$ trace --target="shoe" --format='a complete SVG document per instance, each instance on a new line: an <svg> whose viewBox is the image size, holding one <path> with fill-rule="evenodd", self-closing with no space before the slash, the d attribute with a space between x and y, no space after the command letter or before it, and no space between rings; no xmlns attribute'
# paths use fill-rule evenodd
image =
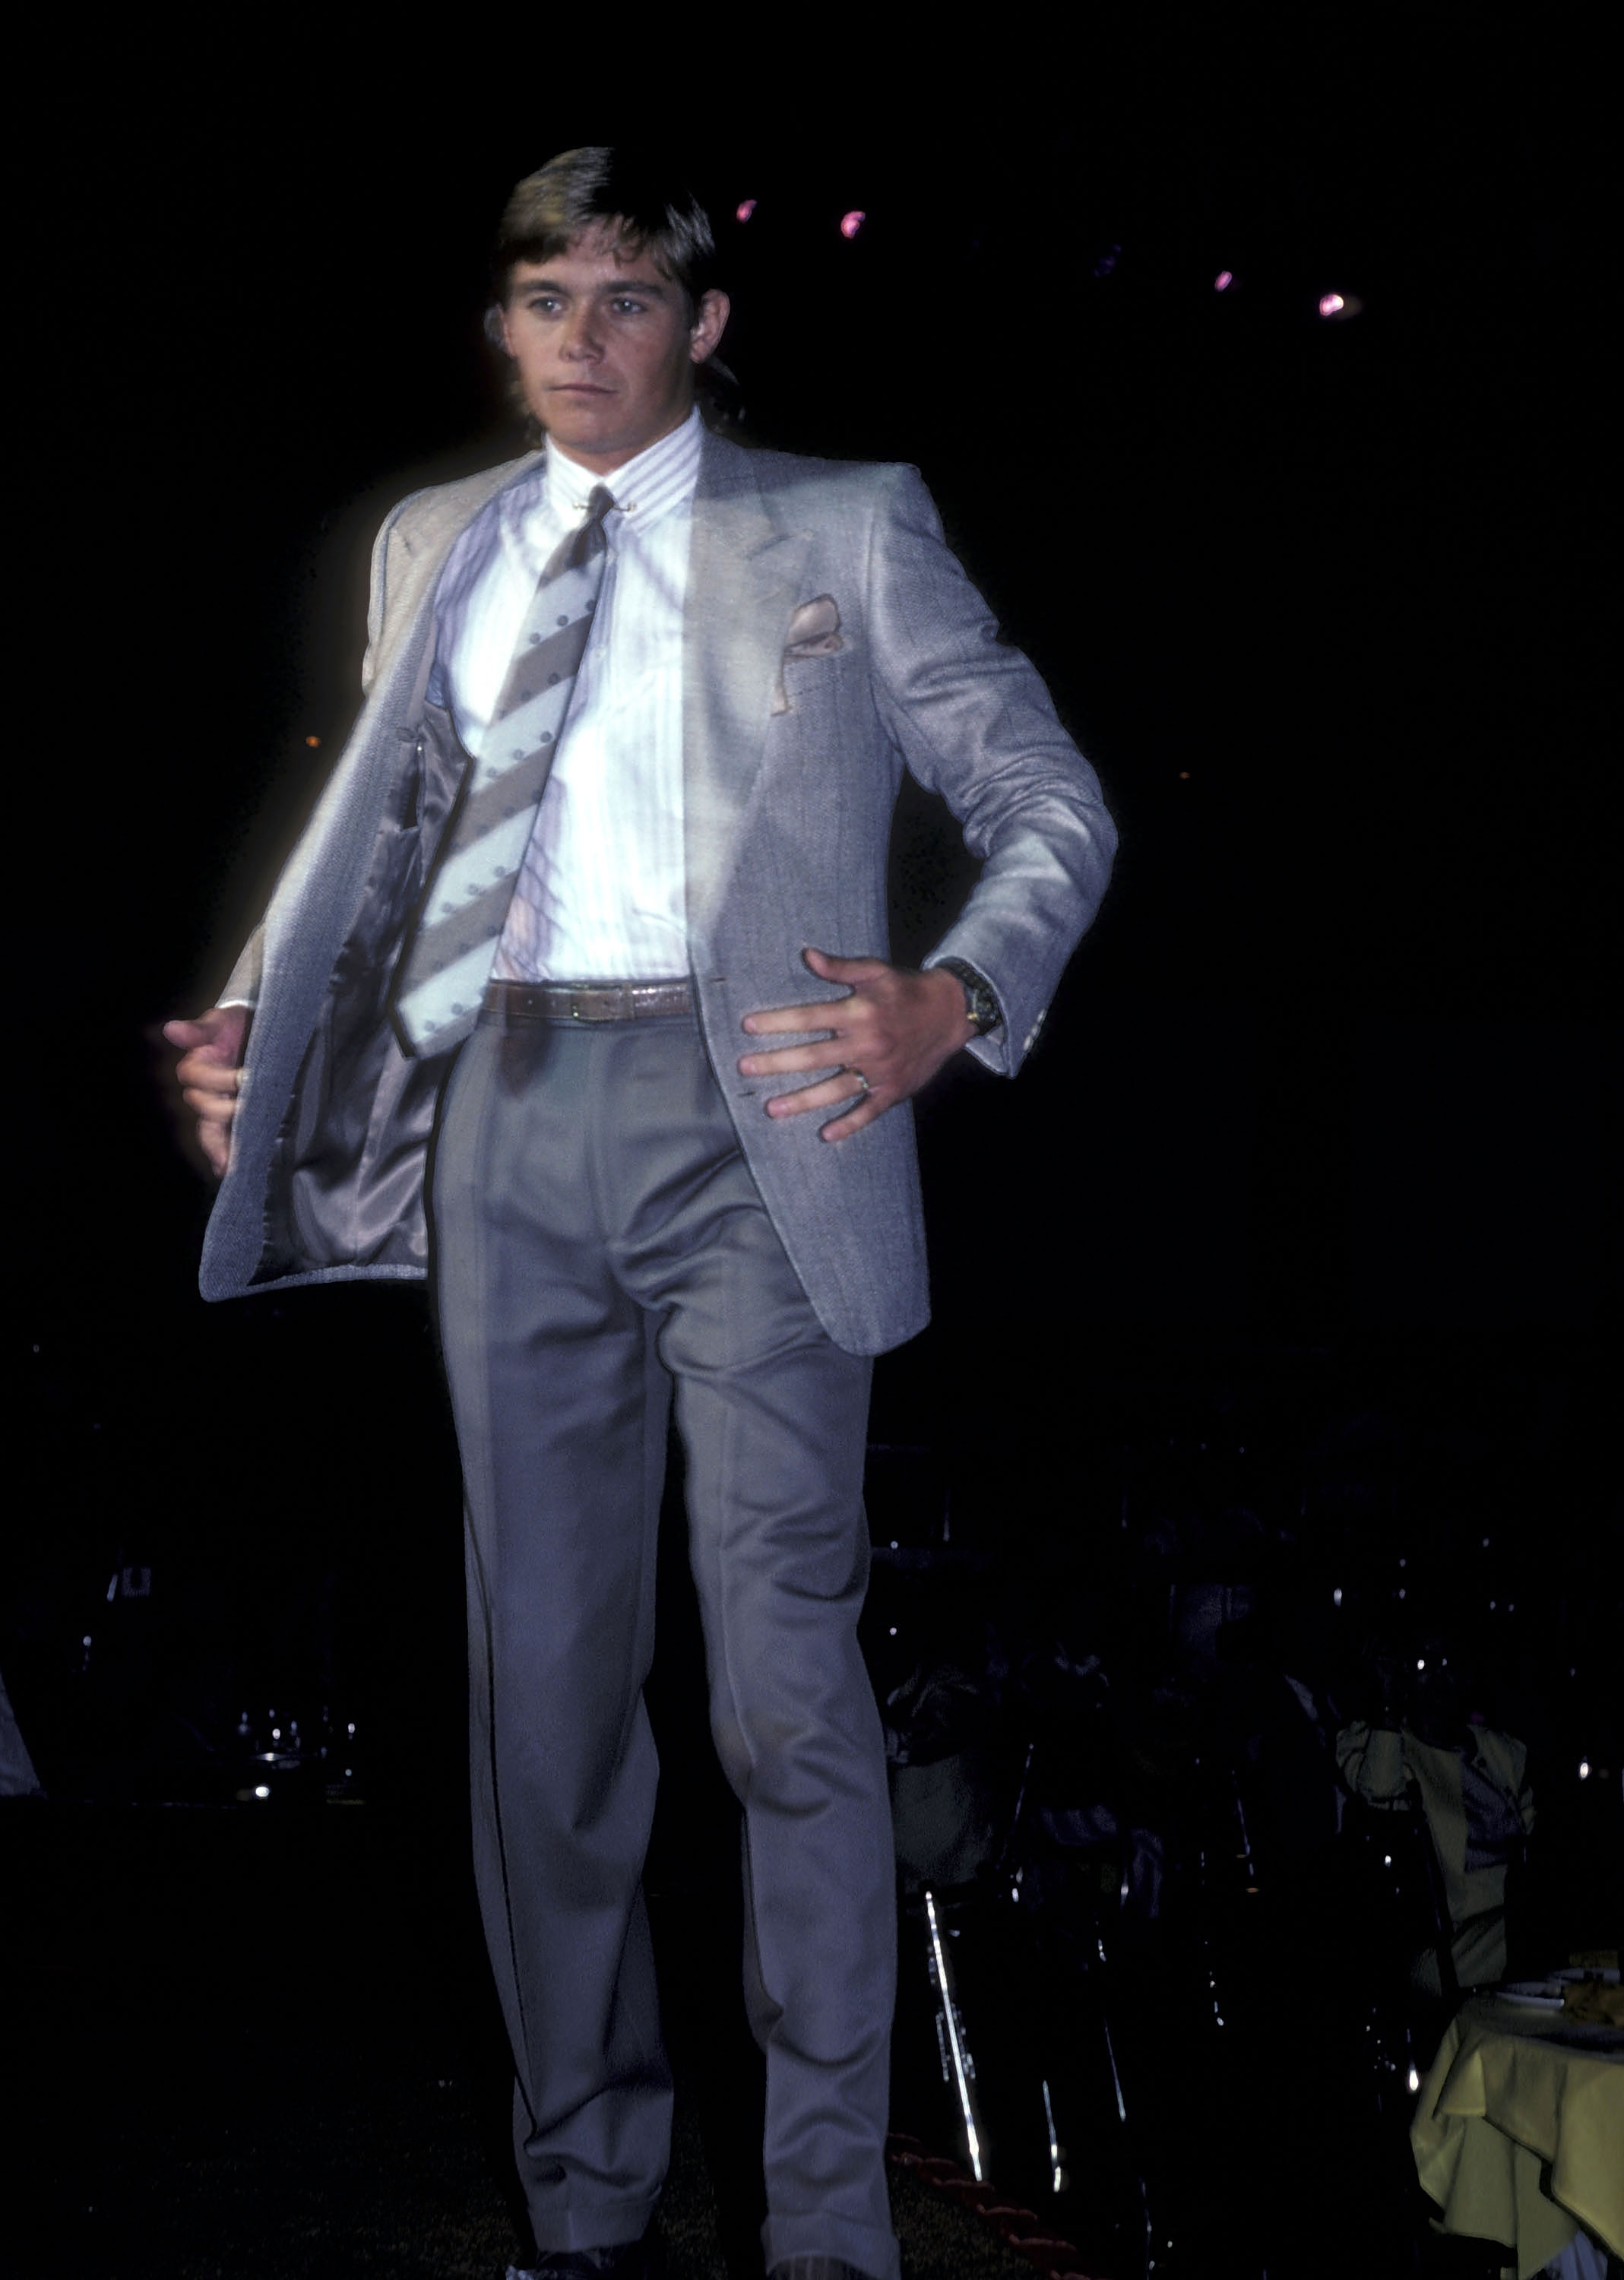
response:
<svg viewBox="0 0 1624 2280"><path fill-rule="evenodd" d="M651 2269L650 2235L636 2241L599 2247L552 2252L540 2255L531 2267L507 2268L506 2280L647 2280Z"/></svg>
<svg viewBox="0 0 1624 2280"><path fill-rule="evenodd" d="M781 2260L770 2268L766 2280L872 2280L872 2276L838 2258L819 2254L801 2254Z"/></svg>

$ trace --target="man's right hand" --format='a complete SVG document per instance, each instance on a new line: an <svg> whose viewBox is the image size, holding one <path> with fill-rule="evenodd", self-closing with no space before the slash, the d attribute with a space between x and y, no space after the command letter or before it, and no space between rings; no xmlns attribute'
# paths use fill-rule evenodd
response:
<svg viewBox="0 0 1624 2280"><path fill-rule="evenodd" d="M241 1085L245 1042L253 1014L247 1006L212 1007L193 1021L175 1019L163 1024L163 1036L182 1051L174 1074L184 1101L196 1116L198 1141L215 1178L223 1178L229 1160L230 1132Z"/></svg>

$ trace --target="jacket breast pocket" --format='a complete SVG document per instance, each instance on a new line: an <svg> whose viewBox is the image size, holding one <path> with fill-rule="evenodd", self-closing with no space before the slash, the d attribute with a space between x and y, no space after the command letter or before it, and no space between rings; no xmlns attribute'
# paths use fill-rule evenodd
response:
<svg viewBox="0 0 1624 2280"><path fill-rule="evenodd" d="M835 719L844 696L852 667L853 651L845 646L838 651L801 657L788 652L781 660L772 707L774 715L790 712Z"/></svg>

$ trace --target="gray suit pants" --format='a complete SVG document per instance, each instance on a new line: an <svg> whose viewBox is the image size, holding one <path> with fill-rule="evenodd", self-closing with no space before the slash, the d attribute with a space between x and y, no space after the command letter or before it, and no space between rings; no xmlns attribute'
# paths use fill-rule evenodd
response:
<svg viewBox="0 0 1624 2280"><path fill-rule="evenodd" d="M686 1451L691 1557L707 1652L712 1726L723 1769L743 1807L747 2011L766 2059L766 2258L834 2254L884 2280L897 2273L882 2161L895 1966L894 1874L881 1735L855 1632L868 1569L861 1490L870 1363L835 1347L818 1323L747 1170L692 1019L481 1027L463 1050L448 1097L435 1178L438 1299L466 1490L476 1869L487 1937L516 2061L518 2161L542 2251L635 2240L649 2222L668 2161L670 2094L640 1879L652 1816L658 1764L641 1693L653 1652L655 1543L672 1399Z"/></svg>

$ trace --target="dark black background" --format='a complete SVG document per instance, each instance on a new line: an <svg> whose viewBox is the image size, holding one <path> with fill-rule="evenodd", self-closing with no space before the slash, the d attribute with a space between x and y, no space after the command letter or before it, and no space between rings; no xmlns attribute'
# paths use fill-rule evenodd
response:
<svg viewBox="0 0 1624 2280"><path fill-rule="evenodd" d="M678 137L722 222L748 430L778 445L919 463L957 545L1098 768L1123 834L1119 877L1017 1087L956 1068L921 1105L937 1320L878 1375L874 1436L979 1466L984 1527L1084 1526L1117 1499L1124 1437L1238 1383L1265 1409L1278 1512L1299 1508L1304 1450L1328 1413L1381 1396L1418 1436L1454 1434L1584 1544L1602 1511L1599 1341L1616 1273L1601 944L1612 885L1600 700L1590 692L1603 591L1591 544L1598 288L1585 251L1592 153L1582 46L1546 33L1490 47L1466 13L1169 14L925 54L883 51L848 19L787 27L576 26L556 52L451 35L419 59L242 18L229 35L116 35L38 78L12 240L27 326L12 543L34 612L15 602L17 864L50 880L20 956L13 1122L27 1155L12 1190L29 1260L16 1347L32 1431L9 1667L57 1671L114 1563L154 1560L197 1595L189 1635L216 1639L224 1695L303 1655L334 1558L373 1616L456 1598L455 1492L422 1306L409 1293L342 1289L203 1309L191 1281L207 1193L173 1148L153 1026L210 1001L352 716L366 543L392 497L514 449L480 321L489 232L508 184L559 146L658 127ZM967 877L936 813L906 800L896 843L897 946L917 954L951 913ZM1351 320L1316 314L1329 289L1363 301Z"/></svg>

